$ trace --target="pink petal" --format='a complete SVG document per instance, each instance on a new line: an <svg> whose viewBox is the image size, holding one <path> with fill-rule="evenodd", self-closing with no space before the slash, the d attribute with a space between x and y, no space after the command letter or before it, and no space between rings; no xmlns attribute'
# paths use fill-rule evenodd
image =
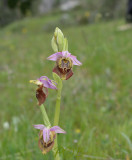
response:
<svg viewBox="0 0 132 160"><path fill-rule="evenodd" d="M50 128L50 131L55 131L57 133L64 133L65 135L66 132L58 126L52 126L54 127Z"/></svg>
<svg viewBox="0 0 132 160"><path fill-rule="evenodd" d="M50 129L46 128L44 129L43 130L43 139L45 143L46 141L46 144L49 140L50 136Z"/></svg>
<svg viewBox="0 0 132 160"><path fill-rule="evenodd" d="M38 80L43 83L43 86L47 88L56 89L57 89L57 88L49 78L45 76L43 76L38 79Z"/></svg>
<svg viewBox="0 0 132 160"><path fill-rule="evenodd" d="M61 56L62 56L62 53L60 52L58 52L53 54L46 59L50 60L55 61Z"/></svg>
<svg viewBox="0 0 132 160"><path fill-rule="evenodd" d="M57 88L52 82L45 80L41 82L45 83L44 84L44 87L53 89L57 89Z"/></svg>
<svg viewBox="0 0 132 160"><path fill-rule="evenodd" d="M83 64L81 62L77 60L76 56L70 55L70 57L72 60L74 65L79 65L79 66Z"/></svg>
<svg viewBox="0 0 132 160"><path fill-rule="evenodd" d="M42 130L46 127L44 125L38 124L39 125L34 125L33 124L34 128Z"/></svg>
<svg viewBox="0 0 132 160"><path fill-rule="evenodd" d="M62 51L62 56L65 57L70 57L70 55L72 54L67 51Z"/></svg>

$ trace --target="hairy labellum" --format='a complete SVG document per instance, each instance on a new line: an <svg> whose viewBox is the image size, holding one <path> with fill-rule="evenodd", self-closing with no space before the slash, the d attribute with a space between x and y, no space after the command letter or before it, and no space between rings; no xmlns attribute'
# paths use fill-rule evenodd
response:
<svg viewBox="0 0 132 160"><path fill-rule="evenodd" d="M43 154L45 154L51 150L53 148L54 144L54 140L56 137L56 133L53 131L50 132L50 137L48 142L46 142L48 143L44 142L43 137L43 131L41 130L39 134L39 138L38 145Z"/></svg>
<svg viewBox="0 0 132 160"><path fill-rule="evenodd" d="M66 80L70 78L73 74L72 69L73 65L78 65L79 67L82 63L81 62L77 60L76 56L73 55L67 51L61 51L63 52L58 52L51 55L46 59L53 61L56 61L56 67L54 67L53 72L54 72L59 75L61 79Z"/></svg>
<svg viewBox="0 0 132 160"><path fill-rule="evenodd" d="M57 64L55 68L54 67L53 72L57 73L63 80L66 80L70 78L73 74L72 70L73 64L71 59L69 58L61 57L57 60L56 64Z"/></svg>
<svg viewBox="0 0 132 160"><path fill-rule="evenodd" d="M36 97L38 100L38 105L40 105L44 103L48 95L48 88L55 89L57 89L56 84L55 82L51 80L47 77L46 76L42 76L36 80L30 80L30 83L33 83L37 85L38 87L36 90Z"/></svg>
<svg viewBox="0 0 132 160"><path fill-rule="evenodd" d="M44 103L48 94L48 89L44 87L42 86L44 85L40 85L40 87L39 85L36 91L36 97L38 100L38 104L39 106Z"/></svg>
<svg viewBox="0 0 132 160"><path fill-rule="evenodd" d="M51 150L53 148L54 144L54 140L56 137L56 133L61 133L65 134L66 133L63 129L58 126L54 126L50 128L45 126L42 124L37 124L39 125L34 125L34 129L35 128L40 130L39 134L39 138L38 145L41 150L43 154L45 154Z"/></svg>

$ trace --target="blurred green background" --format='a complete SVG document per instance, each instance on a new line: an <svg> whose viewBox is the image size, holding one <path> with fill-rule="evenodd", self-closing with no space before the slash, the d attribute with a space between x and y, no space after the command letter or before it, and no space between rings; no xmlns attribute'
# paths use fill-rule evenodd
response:
<svg viewBox="0 0 132 160"><path fill-rule="evenodd" d="M6 7L0 10L0 20L1 27L0 30L0 88L1 92L0 101L0 160L53 160L52 151L46 155L42 155L38 147L38 131L31 126L34 124L41 124L43 121L35 96L35 92L36 86L28 83L30 79L35 79L43 75L45 75L52 79L52 69L56 63L45 59L54 52L51 47L51 39L56 26L60 28L68 39L69 43L69 52L76 56L83 64L81 67L75 66L73 69L75 74L68 80L63 82L63 87L62 96L60 121L59 126L66 130L67 134L58 136L60 154L63 160L76 160L95 159L100 157L100 159L113 160L117 159L128 160L132 159L132 82L132 44L131 40L132 30L131 28L124 30L118 29L125 24L126 0L117 1L113 0L111 1L101 0L97 1L87 0L81 2L66 10L66 5L70 2L59 1L49 1L53 3L48 10L42 10L37 6L43 6L43 1L30 1L28 7L24 7L25 11L21 10L21 4L19 0L12 9L6 1L1 1L1 7ZM53 122L56 96L56 91L49 89L49 94L45 104L51 122ZM8 13L12 17L9 19Z"/></svg>

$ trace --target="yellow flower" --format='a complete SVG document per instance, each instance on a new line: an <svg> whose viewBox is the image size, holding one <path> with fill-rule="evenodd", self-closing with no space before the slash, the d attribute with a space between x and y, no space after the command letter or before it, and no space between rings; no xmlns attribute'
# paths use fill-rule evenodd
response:
<svg viewBox="0 0 132 160"><path fill-rule="evenodd" d="M129 156L127 154L126 156L126 160L130 160Z"/></svg>
<svg viewBox="0 0 132 160"><path fill-rule="evenodd" d="M26 34L27 33L27 29L25 28L23 28L22 31L23 34Z"/></svg>
<svg viewBox="0 0 132 160"><path fill-rule="evenodd" d="M90 15L90 12L86 11L88 12L85 12L85 17L87 17L87 19Z"/></svg>
<svg viewBox="0 0 132 160"><path fill-rule="evenodd" d="M95 21L99 21L102 17L102 14L101 13L97 13L95 19Z"/></svg>
<svg viewBox="0 0 132 160"><path fill-rule="evenodd" d="M78 135L81 131L79 128L76 128L75 131Z"/></svg>

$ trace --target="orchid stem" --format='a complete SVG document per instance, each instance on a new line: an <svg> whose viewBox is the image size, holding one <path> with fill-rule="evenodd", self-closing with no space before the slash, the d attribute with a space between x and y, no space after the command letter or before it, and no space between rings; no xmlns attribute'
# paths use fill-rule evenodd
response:
<svg viewBox="0 0 132 160"><path fill-rule="evenodd" d="M58 80L58 84L57 89L58 87L57 94L56 105L55 110L54 125L54 126L58 126L59 123L60 111L61 95L62 87L62 80L60 79ZM56 136L55 143L53 148L53 152L54 154L55 160L60 160L59 152L58 147L57 138L57 134Z"/></svg>
<svg viewBox="0 0 132 160"><path fill-rule="evenodd" d="M59 94L59 90L58 93L56 103L55 115L54 120L54 126L58 125L59 121L60 112L60 108L61 96ZM60 93L61 95L61 92Z"/></svg>
<svg viewBox="0 0 132 160"><path fill-rule="evenodd" d="M43 104L40 106L41 113L42 112L44 123L45 126L46 124L46 127L51 127L51 125L47 114L45 108Z"/></svg>

